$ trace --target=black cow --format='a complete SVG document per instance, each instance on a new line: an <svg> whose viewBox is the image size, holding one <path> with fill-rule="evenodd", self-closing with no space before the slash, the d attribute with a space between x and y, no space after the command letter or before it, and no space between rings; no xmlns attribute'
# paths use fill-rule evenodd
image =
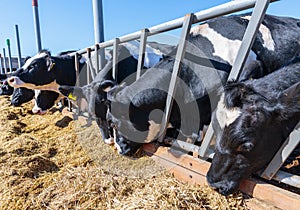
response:
<svg viewBox="0 0 300 210"><path fill-rule="evenodd" d="M218 99L214 92L224 84L225 84L235 58L248 22L248 16L242 15L215 18L193 28L188 39L186 54L181 66L180 79L175 97L175 103L172 110L168 127L172 127L184 137L192 137L198 134L202 127L210 122L211 112L215 107ZM116 135L120 154L127 155L134 153L144 143L157 139L160 135L162 112L164 110L168 87L174 62L174 53L170 55L148 71L139 80L124 88L116 88L108 93L112 102L110 116L117 130ZM291 18L266 15L255 40L249 57L241 76L239 80L244 80L254 76L260 77L279 68L289 60L298 52L300 45L298 41L300 37L300 20ZM175 131L174 136L178 134Z"/></svg>
<svg viewBox="0 0 300 210"><path fill-rule="evenodd" d="M223 194L227 195L234 192L238 187L242 179L246 178L251 174L262 168L270 161L284 141L299 121L300 117L300 56L286 66L260 79L241 82L230 82L226 85L214 115L213 126L216 132L216 139L215 154L213 158L212 163L207 175L208 184Z"/></svg>
<svg viewBox="0 0 300 210"><path fill-rule="evenodd" d="M79 104L88 104L87 110L91 116L95 119L100 129L103 140L107 143L112 143L113 139L112 129L106 119L107 111L109 107L109 103L107 100L107 88L111 88L116 85L126 81L126 84L130 84L135 81L138 60L139 42L135 41L130 42L119 45L118 50L118 59L117 78L113 80L112 69L112 59L110 59L106 65L97 75L91 84L89 84L83 87L78 87L62 86L58 89L66 96L69 96L70 92ZM151 67L162 59L164 54L170 53L174 46L169 45L156 43L157 42L149 42L146 46L144 68L146 69ZM156 48L153 48L148 45L150 45Z"/></svg>

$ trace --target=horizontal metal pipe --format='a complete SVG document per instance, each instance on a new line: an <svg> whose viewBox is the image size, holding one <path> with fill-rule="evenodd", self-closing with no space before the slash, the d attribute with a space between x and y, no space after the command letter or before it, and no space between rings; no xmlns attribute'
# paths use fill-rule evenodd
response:
<svg viewBox="0 0 300 210"><path fill-rule="evenodd" d="M278 171L274 177L272 179L277 181L281 183L284 183L297 188L300 188L300 176L291 174L283 171Z"/></svg>
<svg viewBox="0 0 300 210"><path fill-rule="evenodd" d="M252 8L255 6L256 0L237 0L235 1L231 1L227 3L220 5L204 10L201 11L194 14L195 16L193 23L197 23L203 21L220 16ZM184 17L177 19L148 28L149 30L149 36L175 29L179 28L183 25ZM138 31L121 37L119 37L120 43L131 41L140 38L141 32L142 31ZM104 48L109 47L113 45L114 39L105 42L99 43L100 48ZM82 50L77 51L77 53L82 54L86 53L86 49L82 49ZM93 51L94 51L95 46L90 46L92 47L88 47ZM280 1L278 0L271 0L271 2ZM75 56L75 53L70 54Z"/></svg>

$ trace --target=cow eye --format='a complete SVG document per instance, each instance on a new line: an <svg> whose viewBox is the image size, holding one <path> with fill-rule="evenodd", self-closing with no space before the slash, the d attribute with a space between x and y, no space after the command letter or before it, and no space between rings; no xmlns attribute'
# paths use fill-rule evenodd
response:
<svg viewBox="0 0 300 210"><path fill-rule="evenodd" d="M238 146L237 151L238 152L249 152L254 148L254 144L251 142L246 142Z"/></svg>

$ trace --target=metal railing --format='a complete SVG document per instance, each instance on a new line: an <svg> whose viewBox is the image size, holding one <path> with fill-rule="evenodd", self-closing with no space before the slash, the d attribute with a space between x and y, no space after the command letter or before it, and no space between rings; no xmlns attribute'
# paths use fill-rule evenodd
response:
<svg viewBox="0 0 300 210"><path fill-rule="evenodd" d="M136 32L104 42L70 54L75 56L78 63L78 55L87 53L87 62L91 62L91 53L95 52L95 68L88 65L87 75L89 84L91 76L97 74L101 68L99 64L99 49L104 49L108 47L113 47L113 77L116 78L117 74L118 57L117 54L118 45L122 43L138 39L140 40L140 46L136 79L140 78L144 60L144 56L147 40L149 36L180 28L182 28L181 38L177 50L176 57L168 92L164 117L162 121L163 128L161 134L165 133L169 118L173 102L173 96L176 91L177 76L180 70L180 63L184 57L185 49L185 41L192 24L201 22L213 18L252 8L254 8L252 15L245 33L237 56L228 79L233 79L238 77L248 55L259 27L263 19L269 3L278 0L236 0L205 10L176 19L150 28L146 28ZM293 132L290 136L291 142L287 140L263 173L262 177L269 179L273 179L299 188L300 182L300 177L295 175L289 174L278 170L285 161L288 156L294 149L300 140L300 134L299 129ZM189 152L192 152L201 158L213 157L213 151L209 149L214 135L211 124L209 126L201 146L198 146L181 141L175 139L174 146ZM79 78L79 66L76 65L77 78ZM280 156L284 153L283 157ZM164 135L160 138L164 138Z"/></svg>

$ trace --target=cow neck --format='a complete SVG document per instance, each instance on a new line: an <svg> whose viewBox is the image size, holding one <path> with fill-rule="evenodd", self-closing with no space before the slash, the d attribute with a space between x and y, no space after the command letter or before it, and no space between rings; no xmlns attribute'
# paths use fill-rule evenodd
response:
<svg viewBox="0 0 300 210"><path fill-rule="evenodd" d="M49 70L55 75L55 82L60 85L75 85L76 79L75 60L70 57L64 57L62 58L58 57L54 57L54 60L55 64L53 68L54 69Z"/></svg>
<svg viewBox="0 0 300 210"><path fill-rule="evenodd" d="M208 58L201 57L188 52L186 52L185 55L185 59L192 62L193 63L207 67L211 68L215 68L217 70L223 71L227 73L230 73L232 66L228 64L224 63Z"/></svg>

